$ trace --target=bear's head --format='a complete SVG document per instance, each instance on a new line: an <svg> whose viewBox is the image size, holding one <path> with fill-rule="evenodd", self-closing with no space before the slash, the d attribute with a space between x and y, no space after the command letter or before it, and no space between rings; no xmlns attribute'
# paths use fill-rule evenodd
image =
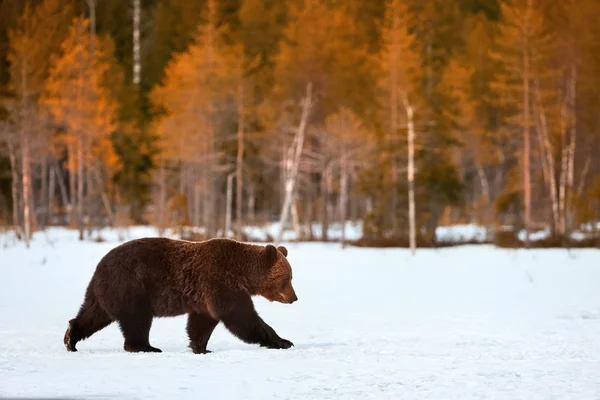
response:
<svg viewBox="0 0 600 400"><path fill-rule="evenodd" d="M298 300L292 284L292 270L287 258L288 253L286 248L282 246L276 247L272 245L267 245L264 250L264 255L266 262L267 274L261 289L258 294L272 302L274 301L282 303L290 304Z"/></svg>

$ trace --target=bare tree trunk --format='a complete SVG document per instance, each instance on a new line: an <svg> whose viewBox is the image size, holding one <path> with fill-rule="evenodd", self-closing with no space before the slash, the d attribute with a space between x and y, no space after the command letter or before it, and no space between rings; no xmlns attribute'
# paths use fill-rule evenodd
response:
<svg viewBox="0 0 600 400"><path fill-rule="evenodd" d="M158 214L159 212L158 220L159 236L163 236L165 232L166 226L166 199L167 193L166 170L165 161L161 160L160 164L159 179L160 190L159 199L159 207Z"/></svg>
<svg viewBox="0 0 600 400"><path fill-rule="evenodd" d="M29 138L23 127L21 127L20 135L21 139L20 147L21 145L22 178L23 200L23 215L24 237L26 246L29 248L31 236L31 202L32 196L31 173L30 169L31 163L29 152Z"/></svg>
<svg viewBox="0 0 600 400"><path fill-rule="evenodd" d="M328 165L324 170L321 181L321 185L323 196L321 230L322 228L321 240L325 242L329 240L328 234L329 228L329 183L328 185L330 167Z"/></svg>
<svg viewBox="0 0 600 400"><path fill-rule="evenodd" d="M314 185L308 184L307 191L307 197L304 208L306 217L305 216L306 225L308 232L308 240L313 242L314 238L313 222L314 202Z"/></svg>
<svg viewBox="0 0 600 400"><path fill-rule="evenodd" d="M200 183L195 183L193 186L194 192L193 190L192 202L193 200L192 206L193 204L192 213L192 224L195 226L200 226L201 206L201 202L202 192ZM208 222L204 221L205 229ZM206 204L203 205L206 207Z"/></svg>
<svg viewBox="0 0 600 400"><path fill-rule="evenodd" d="M395 151L396 145L396 139L398 128L398 108L399 104L398 81L398 58L396 52L399 44L394 39L394 44L393 49L390 53L390 72L391 88L390 95L391 117L390 142L388 150L390 155L390 164L392 176L392 211L391 213L392 233L395 237L398 233L398 221L397 216L399 200L397 186L399 178L398 175L398 167L396 164L396 155ZM393 31L398 33L399 27L398 14L397 10L394 10ZM396 40L397 35L393 35ZM395 6L395 2L392 4Z"/></svg>
<svg viewBox="0 0 600 400"><path fill-rule="evenodd" d="M253 186L250 186L249 190L248 203L248 217L250 221L254 221L255 219L255 194Z"/></svg>
<svg viewBox="0 0 600 400"><path fill-rule="evenodd" d="M542 162L544 174L547 175L547 179L549 187L552 205L553 228L557 229L559 225L559 203L558 194L555 177L555 162L549 138L547 121L544 109L540 97L538 84L536 83L536 92L535 100L537 113L539 114L537 120L539 120L538 129L538 139L540 142L540 150L542 154Z"/></svg>
<svg viewBox="0 0 600 400"><path fill-rule="evenodd" d="M233 188L232 189L233 183L232 181L237 172L232 172L227 176L226 209L226 213L225 228L223 236L228 238L230 235L232 216L232 202L233 198L232 194Z"/></svg>
<svg viewBox="0 0 600 400"><path fill-rule="evenodd" d="M345 147L342 151L342 155L340 169L341 178L340 185L340 209L341 231L341 244L342 248L346 248L346 223L347 217L348 195L348 156Z"/></svg>
<svg viewBox="0 0 600 400"><path fill-rule="evenodd" d="M108 216L110 225L114 226L115 221L115 217L112 209L110 203L108 196L106 193L102 179L101 173L96 167L93 171L93 177L95 177L96 183L98 186L102 203Z"/></svg>
<svg viewBox="0 0 600 400"><path fill-rule="evenodd" d="M296 234L296 237L300 238L302 234L302 231L299 219L299 215L298 210L296 198L298 193L294 193L294 199L292 202L291 209L292 223L293 229Z"/></svg>
<svg viewBox="0 0 600 400"><path fill-rule="evenodd" d="M48 191L49 178L48 173L48 161L46 157L44 157L41 162L41 186L39 203L42 215L40 216L39 221L40 226L42 230L47 223L48 215L49 204L47 202L49 198Z"/></svg>
<svg viewBox="0 0 600 400"><path fill-rule="evenodd" d="M205 171L205 178L206 186L205 190L204 217L206 236L210 238L215 235L216 209L216 196L215 179L213 175L213 168L215 161L215 128L213 119L215 116L215 105L213 99L209 99L208 103L207 136L207 142L208 150L206 154L207 159ZM208 0L209 20L208 24L211 28L207 31L208 55L209 68L211 71L214 66L214 47L215 43L214 30L216 26L217 4L215 0Z"/></svg>
<svg viewBox="0 0 600 400"><path fill-rule="evenodd" d="M567 191L565 216L566 220L565 233L569 233L571 228L571 217L573 210L574 171L574 164L576 145L576 92L577 68L575 64L572 64L571 69L571 74L569 82L570 112L570 127L569 131L570 135L568 153L567 178Z"/></svg>
<svg viewBox="0 0 600 400"><path fill-rule="evenodd" d="M407 121L408 133L407 137L408 145L408 158L407 173L408 187L409 209L409 245L413 256L416 252L416 213L414 187L414 142L415 138L414 121L414 111L405 93L403 100L407 116Z"/></svg>
<svg viewBox="0 0 600 400"><path fill-rule="evenodd" d="M559 233L564 236L566 233L566 191L567 179L568 157L569 151L567 141L565 138L568 128L567 121L568 116L567 105L569 94L568 96L568 89L564 94L561 106L561 143L561 164L559 182L559 213L560 217L559 226Z"/></svg>
<svg viewBox="0 0 600 400"><path fill-rule="evenodd" d="M11 164L11 190L13 206L13 224L18 238L22 238L22 229L19 216L20 216L19 185L19 181L17 160L15 148L12 142L9 139L8 143L10 166Z"/></svg>
<svg viewBox="0 0 600 400"><path fill-rule="evenodd" d="M70 216L72 219L73 215L74 206L76 202L76 175L77 177L75 161L76 157L75 143L70 140L67 146L68 165L69 189L69 200L65 204L69 206L70 210Z"/></svg>
<svg viewBox="0 0 600 400"><path fill-rule="evenodd" d="M590 161L590 156L588 155L584 164L579 180L579 184L576 193L577 198L581 197L583 195L583 191L585 186L586 177L589 171Z"/></svg>
<svg viewBox="0 0 600 400"><path fill-rule="evenodd" d="M69 206L70 202L70 200L68 194L66 185L64 181L64 176L60 173L60 168L57 160L54 165L54 169L56 177L58 182L62 200L65 206Z"/></svg>
<svg viewBox="0 0 600 400"><path fill-rule="evenodd" d="M84 172L83 139L80 134L78 142L77 155L78 180L77 185L77 221L79 232L79 241L84 239L83 212L84 213L83 207L84 193Z"/></svg>
<svg viewBox="0 0 600 400"><path fill-rule="evenodd" d="M529 106L529 52L528 45L525 45L523 51L523 78L524 92L523 96L524 113L523 117L524 129L524 135L523 139L524 143L523 152L523 167L524 203L525 213L524 217L525 237L525 246L529 248L529 235L531 224L531 194L530 171L530 149L529 126L530 115ZM528 0L529 8L532 8L532 1Z"/></svg>
<svg viewBox="0 0 600 400"><path fill-rule="evenodd" d="M141 59L140 30L141 8L141 0L133 0L133 8L134 6L133 15L133 81L134 85L139 86L141 78Z"/></svg>
<svg viewBox="0 0 600 400"><path fill-rule="evenodd" d="M303 146L306 128L308 120L309 111L312 104L312 83L307 84L306 95L303 104L303 108L301 120L296 135L298 139L296 145L290 176L286 179L285 194L285 198L280 217L280 228L276 240L276 244L281 241L283 231L288 218L292 201L299 168L299 164Z"/></svg>
<svg viewBox="0 0 600 400"><path fill-rule="evenodd" d="M238 67L239 68L238 97L237 101L238 105L237 113L238 115L237 146L236 173L236 223L238 227L238 232L240 234L243 226L242 213L243 191L243 175L242 171L243 167L244 147L244 96L243 67L241 57L240 59Z"/></svg>
<svg viewBox="0 0 600 400"><path fill-rule="evenodd" d="M47 163L48 173L48 177L49 181L48 186L47 211L46 218L46 224L49 224L53 216L53 209L54 199L56 187L56 175L53 166L48 161Z"/></svg>
<svg viewBox="0 0 600 400"><path fill-rule="evenodd" d="M484 216L486 228L491 221L490 214L489 216L490 211L491 197L490 193L490 189L487 177L485 171L477 161L476 165L476 169L480 183L481 188L482 192L482 196L485 202L485 218Z"/></svg>

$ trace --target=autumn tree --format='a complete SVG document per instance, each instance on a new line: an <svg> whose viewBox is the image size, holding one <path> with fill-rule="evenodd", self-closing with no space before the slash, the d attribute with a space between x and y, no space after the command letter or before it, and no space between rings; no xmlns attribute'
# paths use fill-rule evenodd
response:
<svg viewBox="0 0 600 400"><path fill-rule="evenodd" d="M154 105L161 110L162 116L156 120L156 129L161 138L163 149L173 156L172 161L181 162L180 188L191 193L189 204L193 207L193 225L199 226L202 209L202 222L209 237L216 233L216 181L215 174L220 174L220 156L217 150L219 135L218 115L223 99L231 91L226 87L231 87L229 72L228 55L223 47L222 34L217 27L217 15L216 1L210 0L206 8L207 22L199 26L194 41L185 52L176 55L166 70L164 82L153 90L151 97ZM186 179L186 171L191 175Z"/></svg>
<svg viewBox="0 0 600 400"><path fill-rule="evenodd" d="M22 193L24 236L27 244L30 238L35 215L33 209L34 198L32 181L33 177L32 169L35 164L32 160L41 159L43 188L46 188L47 154L41 155L46 152L48 140L43 128L42 115L38 107L38 99L43 89L45 80L48 74L50 54L58 49L58 44L65 33L60 24L73 12L68 6L63 8L58 0L45 0L34 8L27 3L16 29L9 32L10 48L8 58L11 65L10 72L10 87L16 99L15 107L11 113L19 137L18 144L20 159L21 185Z"/></svg>
<svg viewBox="0 0 600 400"><path fill-rule="evenodd" d="M117 117L116 103L105 86L105 73L110 69L110 57L101 46L101 42L97 42L94 57L90 52L89 20L81 17L76 17L70 27L68 35L62 45L62 54L56 57L47 82L43 102L55 123L63 128L66 133L64 139L67 148L71 173L78 177L75 183L77 211L76 216L80 240L83 239L85 205L84 203L86 191L90 194L101 185L100 172L104 166L114 161L113 149L109 139L112 132L115 128L115 121Z"/></svg>
<svg viewBox="0 0 600 400"><path fill-rule="evenodd" d="M501 3L501 11L502 17L496 42L501 50L490 54L502 63L503 71L498 75L497 85L498 89L507 93L509 100L518 114L510 116L512 110L508 110L509 117L513 117L512 121L522 129L522 153L521 151L523 206L524 210L523 221L526 234L526 244L528 243L532 220L531 205L531 135L532 117L531 108L534 73L542 70L540 63L544 45L548 37L544 29L544 20L536 0L515 0L510 2L506 1Z"/></svg>
<svg viewBox="0 0 600 400"><path fill-rule="evenodd" d="M401 168L399 164L400 130L405 126L407 130L407 166L409 230L410 247L414 253L416 246L416 218L414 182L415 174L415 111L418 86L418 78L417 73L420 63L419 55L415 50L415 35L410 33L410 25L411 15L405 4L400 0L393 0L388 5L385 16L385 22L382 34L382 42L380 60L383 73L380 86L386 94L385 102L388 106L388 137L392 182L397 185ZM394 187L392 200L392 233L397 234L398 225L397 220L398 198L398 192Z"/></svg>
<svg viewBox="0 0 600 400"><path fill-rule="evenodd" d="M274 121L278 126L278 133L283 134L280 157L282 168L286 168L287 149L294 147L296 135L303 119L304 108L301 104L306 98L307 88L310 84L313 101L306 134L311 136L312 127L321 127L326 117L345 106L361 117L369 108L367 104L375 99L367 87L358 91L357 82L363 82L373 75L360 31L356 27L345 4L329 4L325 1L317 0L306 0L290 10L289 17L290 22L283 33L284 39L280 45L280 50L275 59L275 85L270 97L272 112L279 117ZM326 219L328 198L326 194L327 164L332 161L324 158L319 173L321 181L322 220ZM323 239L327 238L327 231L323 229ZM282 180L284 192L286 183ZM293 203L298 199L295 193ZM299 128L290 129L291 125ZM314 142L318 143L319 139L315 138ZM319 152L318 147L314 151Z"/></svg>

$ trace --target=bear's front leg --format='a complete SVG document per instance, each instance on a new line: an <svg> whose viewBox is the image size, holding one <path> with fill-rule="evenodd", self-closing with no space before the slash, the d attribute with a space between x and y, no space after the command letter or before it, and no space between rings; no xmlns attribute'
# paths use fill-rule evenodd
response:
<svg viewBox="0 0 600 400"><path fill-rule="evenodd" d="M261 347L265 347L273 349L287 349L294 346L292 342L286 339L281 338L258 314L255 309L251 299L249 297L235 303L234 305L220 315L220 317L227 329L244 342L254 344L260 344Z"/></svg>
<svg viewBox="0 0 600 400"><path fill-rule="evenodd" d="M188 316L187 327L187 331L190 341L190 347L195 354L202 354L211 353L207 349L207 344L213 331L217 325L218 321L205 314L197 313L190 313Z"/></svg>

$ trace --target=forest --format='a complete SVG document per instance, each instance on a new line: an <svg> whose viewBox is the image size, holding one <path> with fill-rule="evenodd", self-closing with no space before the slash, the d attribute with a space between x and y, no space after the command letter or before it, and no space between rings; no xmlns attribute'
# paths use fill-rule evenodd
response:
<svg viewBox="0 0 600 400"><path fill-rule="evenodd" d="M600 63L600 0L0 0L0 229L13 230L27 243L34 232L56 225L76 228L82 241L92 228L148 224L163 230L201 228L201 237L230 236L245 240L242 227L279 221L297 231L304 240L328 240L328 225L347 221L362 221L364 245L435 246L435 230L439 225L478 224L518 246L531 246L530 233L548 229L557 245L572 245L575 231L598 235L600 227Z"/></svg>

